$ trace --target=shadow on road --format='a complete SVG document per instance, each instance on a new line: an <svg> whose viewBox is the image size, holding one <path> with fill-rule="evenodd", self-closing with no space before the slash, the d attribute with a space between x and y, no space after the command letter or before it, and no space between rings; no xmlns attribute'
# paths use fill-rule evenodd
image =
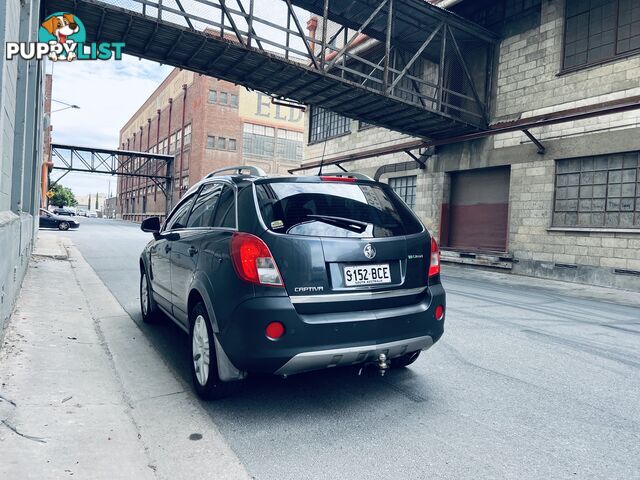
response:
<svg viewBox="0 0 640 480"><path fill-rule="evenodd" d="M264 374L252 374L244 381L240 390L231 397L213 402L201 402L219 422L221 413L233 418L242 417L242 422L263 420L271 423L285 423L316 415L327 415L327 404L331 404L331 410L359 410L371 408L372 401L384 401L391 396L398 398L398 394L411 403L429 402L429 379L412 371L411 367L389 371L384 377L380 376L377 369L371 366L360 371L359 367L347 367L300 374L285 378ZM196 396L192 389L189 361L190 357L190 345L188 336L167 317L161 316L157 323L152 325L143 324L138 315L135 320L171 369L175 371L187 390ZM305 408L288 408L294 406Z"/></svg>

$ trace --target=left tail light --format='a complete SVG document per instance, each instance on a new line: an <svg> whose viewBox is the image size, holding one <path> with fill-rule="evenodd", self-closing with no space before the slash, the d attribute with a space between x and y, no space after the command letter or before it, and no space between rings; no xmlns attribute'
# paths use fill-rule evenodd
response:
<svg viewBox="0 0 640 480"><path fill-rule="evenodd" d="M284 286L283 282L275 261L267 245L259 238L253 235L246 233L234 233L232 237L230 246L232 262L239 277L243 280L251 283L268 286Z"/></svg>
<svg viewBox="0 0 640 480"><path fill-rule="evenodd" d="M434 237L432 235L431 240L431 249L429 269L428 274L429 278L440 274L440 252L439 247Z"/></svg>

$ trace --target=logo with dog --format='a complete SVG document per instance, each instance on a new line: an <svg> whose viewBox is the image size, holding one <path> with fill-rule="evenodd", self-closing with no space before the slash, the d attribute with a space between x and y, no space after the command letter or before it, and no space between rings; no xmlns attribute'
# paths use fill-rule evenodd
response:
<svg viewBox="0 0 640 480"><path fill-rule="evenodd" d="M41 23L38 34L38 42L6 42L6 59L10 60L17 56L26 60L49 58L53 62L61 60L70 62L76 60L122 60L122 51L125 45L123 42L114 42L86 43L87 35L83 22L75 15L65 12L60 12L50 15Z"/></svg>

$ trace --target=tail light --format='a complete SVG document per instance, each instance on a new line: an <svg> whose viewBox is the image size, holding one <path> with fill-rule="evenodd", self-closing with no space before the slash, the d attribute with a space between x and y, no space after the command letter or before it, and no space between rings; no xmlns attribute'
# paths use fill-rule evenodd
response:
<svg viewBox="0 0 640 480"><path fill-rule="evenodd" d="M245 233L234 233L232 237L230 246L232 261L237 274L241 279L251 283L268 286L284 286L275 261L267 245L259 238L253 235Z"/></svg>
<svg viewBox="0 0 640 480"><path fill-rule="evenodd" d="M428 274L429 278L440 274L440 252L439 247L434 237L431 237L431 251L429 269Z"/></svg>

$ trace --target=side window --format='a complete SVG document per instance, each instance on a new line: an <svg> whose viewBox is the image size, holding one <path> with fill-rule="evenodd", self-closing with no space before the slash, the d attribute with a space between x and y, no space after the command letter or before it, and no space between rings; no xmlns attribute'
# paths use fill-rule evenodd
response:
<svg viewBox="0 0 640 480"><path fill-rule="evenodd" d="M224 186L218 205L213 222L213 227L236 228L236 216L235 193L233 188L229 186Z"/></svg>
<svg viewBox="0 0 640 480"><path fill-rule="evenodd" d="M222 190L222 185L218 184L208 184L203 187L195 203L187 224L187 228L208 227L212 225L213 216Z"/></svg>
<svg viewBox="0 0 640 480"><path fill-rule="evenodd" d="M186 228L186 225L189 213L195 197L195 194L192 194L189 198L184 200L182 204L177 208L168 220L166 226L165 231Z"/></svg>

